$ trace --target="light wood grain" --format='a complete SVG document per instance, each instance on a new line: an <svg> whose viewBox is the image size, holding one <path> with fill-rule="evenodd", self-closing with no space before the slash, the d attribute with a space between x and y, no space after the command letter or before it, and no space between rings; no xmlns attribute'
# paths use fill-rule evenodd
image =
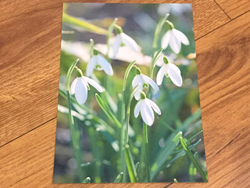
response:
<svg viewBox="0 0 250 188"><path fill-rule="evenodd" d="M247 18L250 16L250 12L233 21L202 38L196 42L199 83L205 144L207 159L209 183L185 184L184 183L178 184L120 184L115 187L195 187L199 188L206 187L238 187L242 188L250 186L248 179L250 175L250 145L248 144L250 139L250 128L249 124L250 102L249 94L250 90L250 59L248 58L250 53L250 22ZM14 141L0 148L0 187L73 187L114 187L114 185L108 184L97 185L97 184L84 185L76 184L64 184L52 185L52 181L54 154L56 123L56 118Z"/></svg>
<svg viewBox="0 0 250 188"><path fill-rule="evenodd" d="M235 18L250 10L250 1L248 0L216 0L216 1L219 5L231 19Z"/></svg>
<svg viewBox="0 0 250 188"><path fill-rule="evenodd" d="M53 118L56 116L57 110L58 82L59 77L60 55L61 22L62 14L62 1L43 0L41 4L37 1L28 1L24 0L16 1L1 0L0 3L0 9L1 13L0 20L0 55L1 59L0 66L0 76L1 74L0 87L1 91L0 98L1 111L0 116L1 123L0 128L0 146L5 144ZM133 2L162 3L175 2L188 3L193 2L194 16L195 37L198 38L227 22L228 18L212 0L188 1L162 1L108 1L111 2L118 2L122 3L127 2ZM211 9L206 8L211 6Z"/></svg>

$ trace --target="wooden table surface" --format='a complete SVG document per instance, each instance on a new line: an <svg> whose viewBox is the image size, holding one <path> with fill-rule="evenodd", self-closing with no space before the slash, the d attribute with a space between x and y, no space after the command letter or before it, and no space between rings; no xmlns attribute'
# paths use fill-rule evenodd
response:
<svg viewBox="0 0 250 188"><path fill-rule="evenodd" d="M62 0L0 0L0 9L0 109L0 187L26 187L131 187L188 187L192 188L219 187L250 187L250 96L250 0L154 0L143 1L137 0L121 1L93 1L91 2L150 3L193 3L193 9L198 71L205 146L207 161L209 183L181 183L177 184L169 183L145 184L119 184L115 186L111 184L100 185L94 184L52 184L56 126L60 57L60 49L62 10Z"/></svg>

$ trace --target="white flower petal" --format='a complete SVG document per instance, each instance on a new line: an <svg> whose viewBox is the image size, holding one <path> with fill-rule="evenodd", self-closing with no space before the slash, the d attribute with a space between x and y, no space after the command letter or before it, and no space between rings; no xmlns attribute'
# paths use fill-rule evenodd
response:
<svg viewBox="0 0 250 188"><path fill-rule="evenodd" d="M103 57L99 54L97 56L98 60L97 64L99 64L106 74L110 75L111 76L113 75L113 71L112 67L108 61Z"/></svg>
<svg viewBox="0 0 250 188"><path fill-rule="evenodd" d="M87 98L87 86L83 78L77 78L77 81L75 87L75 97L78 103L82 105L83 104L86 102Z"/></svg>
<svg viewBox="0 0 250 188"><path fill-rule="evenodd" d="M114 40L113 47L113 58L115 58L118 52L121 45L121 37L119 33L118 35L116 35Z"/></svg>
<svg viewBox="0 0 250 188"><path fill-rule="evenodd" d="M171 31L167 31L164 35L161 42L161 45L163 49L167 48L168 44L169 46L170 39Z"/></svg>
<svg viewBox="0 0 250 188"><path fill-rule="evenodd" d="M135 52L139 52L139 48L136 42L130 37L124 33L122 33L120 34L122 43L123 43L127 46L133 51Z"/></svg>
<svg viewBox="0 0 250 188"><path fill-rule="evenodd" d="M103 92L105 90L101 87L103 86L100 86L97 82L90 78L83 76L83 78L86 82L90 84L94 87L100 92Z"/></svg>
<svg viewBox="0 0 250 188"><path fill-rule="evenodd" d="M159 88L155 82L150 78L147 76L143 74L141 74L142 77L146 82L147 83L152 86L152 88L156 91L160 90L159 89Z"/></svg>
<svg viewBox="0 0 250 188"><path fill-rule="evenodd" d="M154 114L152 109L149 103L146 103L148 102L144 99L143 101L142 99L141 108L141 115L143 120L147 125L151 126L153 124L154 120Z"/></svg>
<svg viewBox="0 0 250 188"><path fill-rule="evenodd" d="M157 74L156 81L158 85L161 85L165 74L167 73L167 68L165 64L160 68L160 69Z"/></svg>
<svg viewBox="0 0 250 188"><path fill-rule="evenodd" d="M133 80L132 83L132 87L134 88L139 84L143 85L143 83L145 83L141 77L140 75L136 75ZM142 87L141 86L141 88L142 88Z"/></svg>
<svg viewBox="0 0 250 188"><path fill-rule="evenodd" d="M86 69L86 74L88 77L91 76L94 70L97 63L97 56L93 56L89 61Z"/></svg>
<svg viewBox="0 0 250 188"><path fill-rule="evenodd" d="M72 82L70 90L70 94L74 94L75 92L75 86L77 82L77 78Z"/></svg>
<svg viewBox="0 0 250 188"><path fill-rule="evenodd" d="M173 34L173 30L169 31L171 32L170 42L170 46L173 51L177 54L179 54L181 47L181 43L179 39Z"/></svg>
<svg viewBox="0 0 250 188"><path fill-rule="evenodd" d="M185 45L189 45L189 41L187 37L180 31L176 29L173 29L173 32L176 37Z"/></svg>
<svg viewBox="0 0 250 188"><path fill-rule="evenodd" d="M139 101L136 105L134 110L134 114L135 118L137 118L141 109L141 101Z"/></svg>
<svg viewBox="0 0 250 188"><path fill-rule="evenodd" d="M161 115L161 112L159 108L156 103L155 103L151 100L150 99L146 99L146 102L149 103L154 110L157 114Z"/></svg>
<svg viewBox="0 0 250 188"><path fill-rule="evenodd" d="M141 98L141 91L137 91L134 95L134 96L136 100L140 100ZM140 84L137 88L137 89L142 90L143 90L143 86Z"/></svg>
<svg viewBox="0 0 250 188"><path fill-rule="evenodd" d="M180 69L175 65L173 63L169 63L168 66L168 74L170 78L175 85L179 87L182 85L182 78L180 73Z"/></svg>

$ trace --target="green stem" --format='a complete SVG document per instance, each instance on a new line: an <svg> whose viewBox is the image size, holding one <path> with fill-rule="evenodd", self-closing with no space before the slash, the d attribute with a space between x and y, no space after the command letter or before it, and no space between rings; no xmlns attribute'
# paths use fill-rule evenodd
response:
<svg viewBox="0 0 250 188"><path fill-rule="evenodd" d="M147 126L144 122L143 124L143 132L144 138L145 154L145 158L146 174L146 178L147 182L150 182L150 177L149 168L150 170L149 165L149 159L148 144L148 137Z"/></svg>
<svg viewBox="0 0 250 188"><path fill-rule="evenodd" d="M71 105L70 94L68 90L67 92L67 97L69 113L68 112L69 117L69 121L70 129L71 138L73 154L76 160L77 164L77 168L78 176L81 182L85 179L85 175L80 165L83 164L82 154L81 149L79 145L80 134L75 125L73 117L71 111Z"/></svg>

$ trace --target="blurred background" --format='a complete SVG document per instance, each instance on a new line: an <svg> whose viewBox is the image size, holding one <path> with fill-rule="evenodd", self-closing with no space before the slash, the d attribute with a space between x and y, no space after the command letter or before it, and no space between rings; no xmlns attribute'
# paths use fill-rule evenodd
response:
<svg viewBox="0 0 250 188"><path fill-rule="evenodd" d="M165 77L159 92L153 94L152 98L162 110L162 116L156 116L154 125L148 129L149 135L149 162L152 166L159 155L165 148L174 131L182 131L184 137L189 145L193 145L192 151L198 153L198 161L206 172L206 166L200 110L197 71L196 66L192 11L192 4L114 4L92 3L64 3L62 30L60 76L59 90L65 91L66 81L66 73L72 62L79 58L81 62L77 65L83 70L84 75L90 56L90 39L94 40L95 46L101 54L109 59L115 74L107 80L104 71L94 71L95 76L107 90L109 94L109 104L114 113L117 113L118 94L122 92L123 76L128 65L135 59L137 65L145 75L149 75L153 47L152 46L155 29L158 22L167 13L171 14L168 18L175 26L179 30L185 34L190 42L189 46L182 45L180 54L175 55L169 47L162 52L167 56L180 68L183 80L183 86L178 88L170 80ZM117 167L120 159L118 154L119 148L118 134L114 131L111 135L106 132L95 117L99 118L115 129L110 121L98 105L94 96L96 90L91 87L85 107L95 113L94 118L92 114L76 105L73 105L75 120L80 132L79 136L81 153L83 159L82 170L86 176L91 177L91 183L101 183L114 182L116 176L120 173ZM67 110L67 100L59 93L55 157L53 183L75 183L80 182L76 168L77 164L72 152ZM201 176L197 173L191 177L189 172L191 163L179 144L167 159L153 179L152 182L172 182L175 177L179 182L202 181ZM141 53L134 53L125 48L120 51L115 59L107 55L107 38L106 33L108 28L115 18L119 18L116 23L123 28L124 33L133 38L141 48ZM134 118L133 111L137 101L133 100L131 105L130 130L129 130L131 150L135 163L142 159L142 123L140 118ZM168 29L167 23L165 24L160 34L158 44L159 50L161 45L161 38ZM135 72L132 71L127 84L131 84ZM71 82L77 76L73 71ZM155 78L160 67L156 66ZM143 171L139 178L143 183Z"/></svg>

